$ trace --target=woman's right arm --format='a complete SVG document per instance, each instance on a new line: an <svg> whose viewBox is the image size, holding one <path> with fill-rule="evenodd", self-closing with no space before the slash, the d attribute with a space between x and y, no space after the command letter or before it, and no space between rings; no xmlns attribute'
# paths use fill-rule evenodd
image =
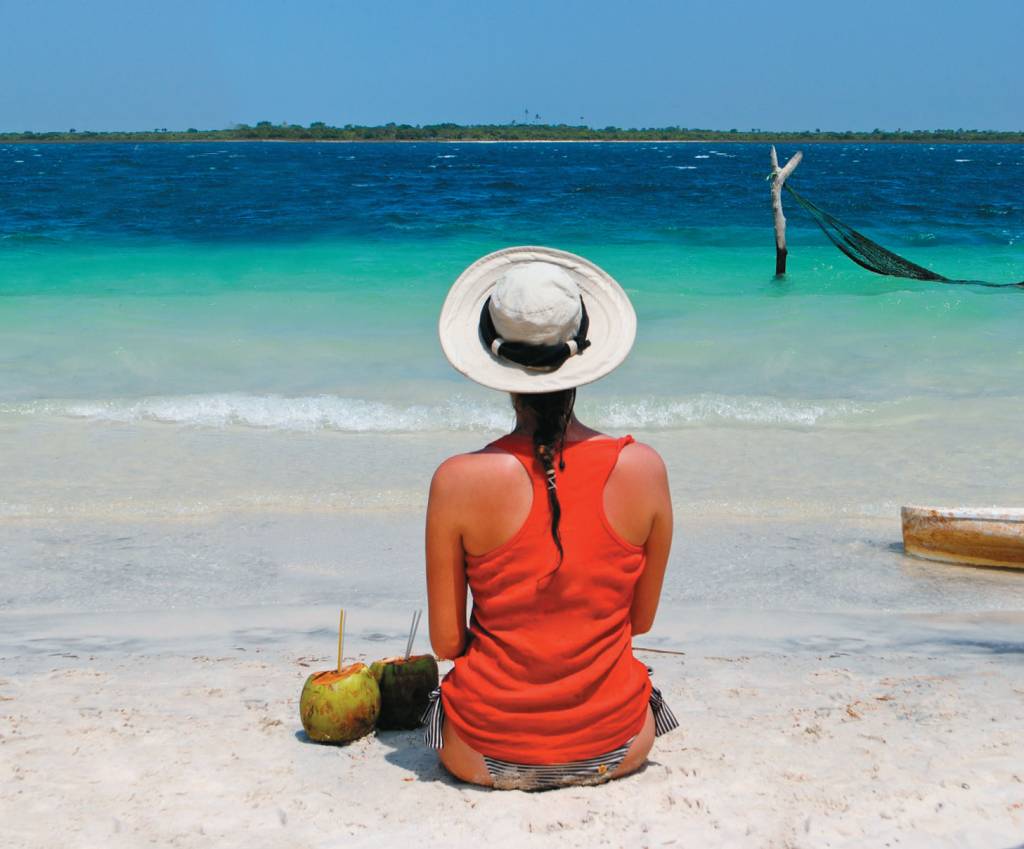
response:
<svg viewBox="0 0 1024 849"><path fill-rule="evenodd" d="M467 584L464 552L458 495L461 490L460 480L463 475L464 457L454 457L442 463L435 473L431 482L426 519L426 569L429 629L432 648L439 658L452 659L461 655L465 649L466 635Z"/></svg>

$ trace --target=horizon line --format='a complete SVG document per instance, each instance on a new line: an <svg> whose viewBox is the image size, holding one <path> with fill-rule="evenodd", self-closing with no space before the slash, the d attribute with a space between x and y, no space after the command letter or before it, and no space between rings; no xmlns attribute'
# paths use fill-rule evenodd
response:
<svg viewBox="0 0 1024 849"><path fill-rule="evenodd" d="M630 134L659 133L676 135L717 136L753 135L761 137L783 136L912 135L1024 135L1024 129L965 128L939 127L927 129L887 129L879 127L868 129L763 129L759 127L744 129L732 128L686 127L679 125L621 127L613 125L594 127L588 124L548 123L511 120L503 123L460 123L452 121L413 124L390 121L384 124L329 124L323 121L312 121L308 125L285 122L258 121L254 124L233 123L226 127L199 129L195 127L179 128L78 130L74 128L55 130L0 130L0 136L61 135L142 135L231 133L281 131L289 135L306 131L312 133L344 133L374 131L512 131L534 133L541 130L553 130L600 135L618 133Z"/></svg>

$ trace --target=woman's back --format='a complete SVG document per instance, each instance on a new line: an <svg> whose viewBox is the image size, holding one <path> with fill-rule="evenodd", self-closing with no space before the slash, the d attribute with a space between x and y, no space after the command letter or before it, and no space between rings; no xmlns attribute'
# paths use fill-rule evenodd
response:
<svg viewBox="0 0 1024 849"><path fill-rule="evenodd" d="M513 454L493 443L480 451L451 458L441 468L457 480L458 496L461 503L463 543L466 553L472 556L485 553L507 541L522 527L533 505L533 482L523 463ZM647 445L631 441L622 451L603 491L603 509L615 531L627 541L641 546L647 541L658 505L653 481L665 475L661 458ZM615 441L609 436L582 428L582 437L568 444L573 446L594 441ZM528 444L529 436L518 437Z"/></svg>
<svg viewBox="0 0 1024 849"><path fill-rule="evenodd" d="M497 441L482 452L457 458L449 476L460 479L466 572L474 603L467 646L442 688L446 714L465 742L486 755L532 764L579 760L613 749L637 733L644 722L650 686L644 666L631 656L633 592L645 566L644 542L654 517L642 494L646 448L637 445L620 470L620 455L634 440L598 436L566 443L556 485L562 512L559 533L564 553L561 559L552 536L545 477L529 437L512 434Z"/></svg>

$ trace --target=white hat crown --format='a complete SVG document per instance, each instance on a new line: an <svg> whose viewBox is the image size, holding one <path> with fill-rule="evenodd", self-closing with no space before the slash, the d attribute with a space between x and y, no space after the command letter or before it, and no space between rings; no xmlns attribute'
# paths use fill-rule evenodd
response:
<svg viewBox="0 0 1024 849"><path fill-rule="evenodd" d="M438 320L439 339L445 355L458 372L489 388L516 393L538 393L553 392L588 384L608 374L627 357L636 336L636 315L624 290L606 271L580 256L554 248L538 246L518 246L501 249L476 260L461 273L448 292ZM550 365L525 364L514 347L533 348L538 354L567 354L564 360L552 355ZM585 315L587 324L585 343L577 340ZM565 346L567 351L551 350Z"/></svg>
<svg viewBox="0 0 1024 849"><path fill-rule="evenodd" d="M559 266L549 262L535 261L514 265L496 282L488 308L496 331L503 340L534 345L554 345L568 341L578 333L582 316L582 304L579 286L569 273Z"/></svg>

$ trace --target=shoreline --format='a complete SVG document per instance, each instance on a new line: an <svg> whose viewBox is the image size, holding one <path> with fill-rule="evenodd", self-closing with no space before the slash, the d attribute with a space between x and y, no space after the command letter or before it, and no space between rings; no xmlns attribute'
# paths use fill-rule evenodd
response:
<svg viewBox="0 0 1024 849"><path fill-rule="evenodd" d="M820 658L827 655L850 657L917 657L926 662L940 657L961 659L1024 655L1024 609L958 611L758 609L715 605L662 603L653 631L634 638L634 651L657 654L735 654L759 656ZM47 657L86 656L96 660L126 656L189 655L199 652L313 652L330 649L336 636L337 604L323 602L107 609L8 609L0 628L0 668L7 665L29 669ZM409 610L425 604L419 597L400 602L395 600L364 601L347 609L346 646L355 654L383 653L405 641ZM429 650L427 633L419 633L418 649Z"/></svg>

